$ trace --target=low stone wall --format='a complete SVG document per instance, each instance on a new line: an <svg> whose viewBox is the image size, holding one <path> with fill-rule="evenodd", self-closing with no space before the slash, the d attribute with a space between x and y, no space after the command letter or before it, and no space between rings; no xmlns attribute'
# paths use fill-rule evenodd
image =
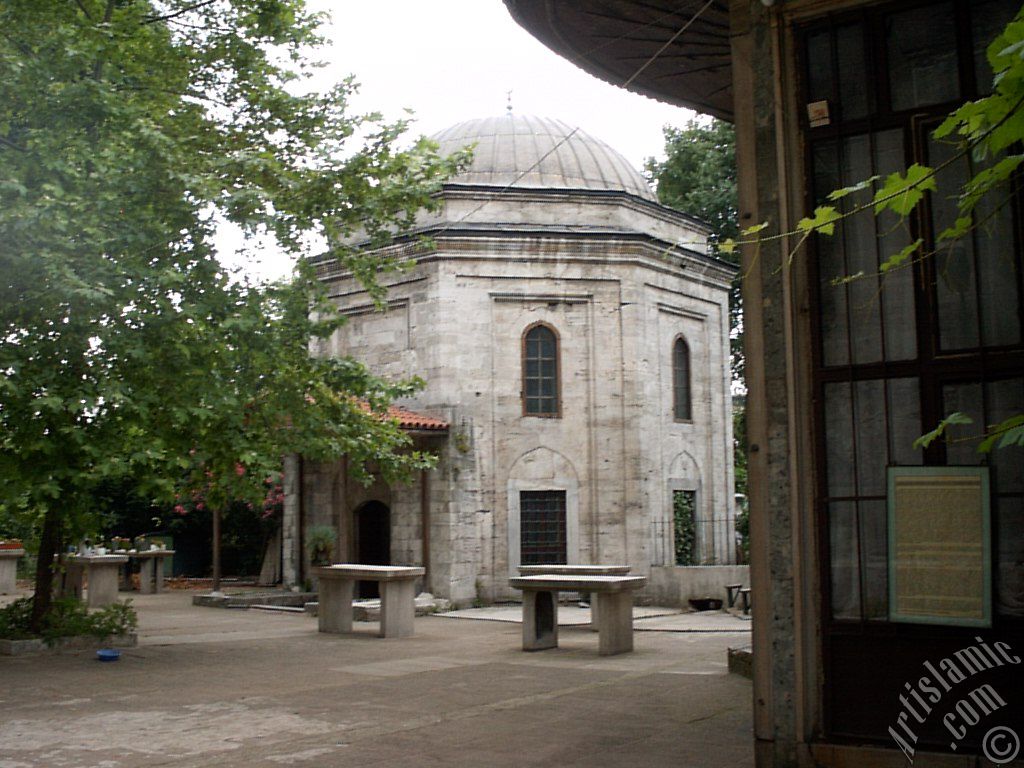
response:
<svg viewBox="0 0 1024 768"><path fill-rule="evenodd" d="M649 582L645 594L655 605L689 607L688 600L708 597L722 600L725 606L726 594L725 585L739 583L746 587L750 586L748 565L724 565L720 566L652 566Z"/></svg>
<svg viewBox="0 0 1024 768"><path fill-rule="evenodd" d="M196 606L224 608L249 608L255 605L266 605L302 608L308 602L316 598L317 592L295 592L279 590L275 591L259 591L217 596L207 593L192 596L192 604Z"/></svg>
<svg viewBox="0 0 1024 768"><path fill-rule="evenodd" d="M0 656L16 656L31 653L58 653L62 651L71 651L94 650L111 647L137 647L138 639L136 632L122 635L110 636L102 639L92 636L82 636L59 638L49 643L41 639L12 640L0 639Z"/></svg>

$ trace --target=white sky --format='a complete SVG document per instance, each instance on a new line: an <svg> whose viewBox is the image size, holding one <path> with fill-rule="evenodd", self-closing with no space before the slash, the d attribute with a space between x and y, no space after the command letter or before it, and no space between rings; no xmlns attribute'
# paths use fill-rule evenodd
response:
<svg viewBox="0 0 1024 768"><path fill-rule="evenodd" d="M640 170L646 157L663 155L662 125L680 126L695 113L627 92L583 72L533 38L514 21L500 0L307 0L311 9L330 12L333 20L322 29L329 43L317 56L328 63L317 80L323 89L353 73L362 88L352 107L356 112L381 111L389 118L401 118L405 107L416 112L413 133L430 135L462 120L504 114L510 89L514 112L559 119L608 143ZM237 234L225 230L218 239L225 262L246 266L247 273L271 279L288 274L291 263L270 245L259 249L259 257L225 254L239 245Z"/></svg>

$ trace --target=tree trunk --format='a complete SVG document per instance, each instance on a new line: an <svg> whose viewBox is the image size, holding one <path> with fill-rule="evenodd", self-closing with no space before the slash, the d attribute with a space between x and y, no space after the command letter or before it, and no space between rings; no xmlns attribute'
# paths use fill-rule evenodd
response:
<svg viewBox="0 0 1024 768"><path fill-rule="evenodd" d="M59 532L60 520L58 511L51 506L46 510L39 548L30 629L37 634L41 631L46 614L49 612L52 601L54 568L54 557L58 552L60 536Z"/></svg>
<svg viewBox="0 0 1024 768"><path fill-rule="evenodd" d="M213 523L212 544L212 566L213 574L212 592L216 593L220 592L221 570L221 511L218 507L212 510Z"/></svg>

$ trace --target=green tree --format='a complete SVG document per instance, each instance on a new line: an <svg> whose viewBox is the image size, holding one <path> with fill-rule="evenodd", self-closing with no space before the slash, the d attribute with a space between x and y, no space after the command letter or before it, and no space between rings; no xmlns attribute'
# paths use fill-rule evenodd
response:
<svg viewBox="0 0 1024 768"><path fill-rule="evenodd" d="M702 121L691 120L682 128L664 126L665 160L648 159L645 168L648 178L656 183L658 196L661 203L700 218L711 226L713 242L736 236L738 218L734 127L729 123L716 119Z"/></svg>
<svg viewBox="0 0 1024 768"><path fill-rule="evenodd" d="M734 128L731 124L717 119L706 121L691 120L682 128L664 127L665 158L662 162L650 157L645 164L646 176L656 185L659 201L663 204L702 219L710 225L712 252L730 263L739 264L738 255L734 250L720 250L719 243L730 241L738 235L738 207ZM743 387L744 365L742 329L742 301L739 275L730 289L730 321L731 365L733 382ZM735 493L746 495L747 469L745 413L741 409L734 411L734 443ZM746 540L745 516L741 510L742 536Z"/></svg>
<svg viewBox="0 0 1024 768"><path fill-rule="evenodd" d="M646 177L655 185L660 203L701 219L710 225L712 252L731 263L738 264L738 257L732 252L721 252L717 244L736 237L738 231L738 202L736 182L735 139L733 126L724 120L689 120L683 128L664 126L665 160L650 158L645 163ZM735 382L743 382L742 320L741 296L738 277L730 292L730 317L732 374Z"/></svg>
<svg viewBox="0 0 1024 768"><path fill-rule="evenodd" d="M321 458L349 453L356 468L371 460L388 473L409 472L427 459L404 451L405 440L395 425L370 412L409 388L375 379L353 361L311 359L309 341L330 334L341 321L307 266L291 284L265 288L232 281L215 258L210 239L218 217L238 223L246 233L271 233L289 254L305 254L312 234L328 238L342 262L369 285L384 265L344 242L359 233L376 245L406 228L460 159L438 157L435 147L422 138L403 151L397 145L408 126L345 111L355 86L349 79L324 94L297 94L298 82L309 75L319 19L298 0L6 0L0 7L0 383L0 502L41 526L33 621L39 627L50 601L53 554L95 510L92 494L99 484L130 475L150 494L171 497L177 487L205 484L211 501L260 496L267 471L289 450Z"/></svg>

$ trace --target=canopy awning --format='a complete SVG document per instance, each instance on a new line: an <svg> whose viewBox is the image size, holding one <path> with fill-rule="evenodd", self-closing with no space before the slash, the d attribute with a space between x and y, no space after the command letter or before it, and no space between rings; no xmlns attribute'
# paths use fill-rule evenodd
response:
<svg viewBox="0 0 1024 768"><path fill-rule="evenodd" d="M513 18L531 34L550 48L586 71L610 83L653 98L713 115L731 121L733 109L732 96L728 4L726 0L587 0L504 0Z"/></svg>

